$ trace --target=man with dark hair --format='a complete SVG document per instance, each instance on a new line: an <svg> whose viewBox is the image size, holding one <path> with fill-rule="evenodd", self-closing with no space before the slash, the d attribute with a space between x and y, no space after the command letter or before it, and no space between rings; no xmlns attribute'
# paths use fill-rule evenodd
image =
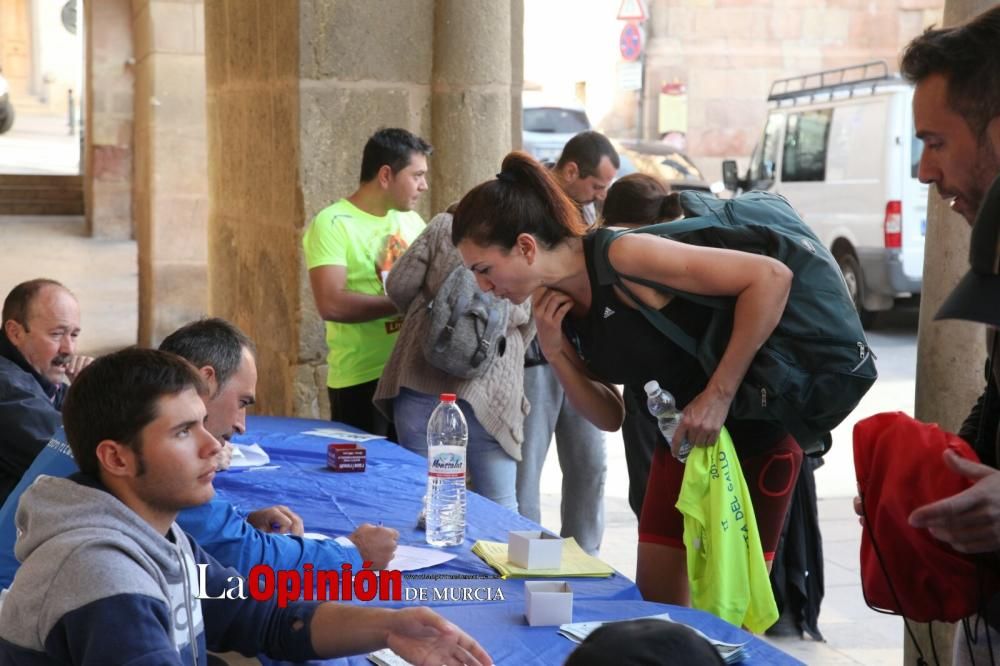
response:
<svg viewBox="0 0 1000 666"><path fill-rule="evenodd" d="M372 399L378 380L401 328L401 316L384 292L384 279L393 263L424 228L424 221L413 209L422 193L427 190L427 158L433 150L425 141L405 130L390 128L377 131L365 144L359 187L349 197L341 199L319 212L303 237L307 266L317 310L326 323L328 376L327 381L332 420L349 424L371 433L387 436L392 434L390 422L373 406Z"/></svg>
<svg viewBox="0 0 1000 666"><path fill-rule="evenodd" d="M92 358L76 354L77 338L80 332L79 306L74 296L60 283L47 279L35 279L15 286L4 300L0 336L0 504L6 498L59 425L61 408L67 385Z"/></svg>
<svg viewBox="0 0 1000 666"><path fill-rule="evenodd" d="M944 465L975 483L966 491L918 509L908 519L913 527L924 528L962 553L1000 554L1000 408L1000 349L997 332L1000 323L1000 278L997 274L1000 234L1000 80L1000 7L993 7L960 26L927 30L906 46L901 63L901 74L915 85L913 104L915 134L925 143L917 175L922 182L934 184L940 196L949 201L952 209L974 225L970 257L973 269L958 285L937 314L937 319L964 319L987 324L989 357L986 373L986 388L958 434L974 447L983 464L974 464L946 451ZM984 623L974 619L968 624L973 641L967 642L961 628L956 635L954 664L970 663L971 653L988 664L990 647L994 658L1000 654L1000 598L986 601L984 618L991 627L989 642L983 634Z"/></svg>
<svg viewBox="0 0 1000 666"><path fill-rule="evenodd" d="M565 145L553 172L566 194L580 206L587 223L592 225L596 220L596 203L604 200L606 194L620 167L620 159L615 149L607 137L597 131L585 131L576 135Z"/></svg>
<svg viewBox="0 0 1000 666"><path fill-rule="evenodd" d="M561 536L574 538L588 553L597 554L603 536L604 520L604 489L607 467L604 434L588 420L579 415L566 398L562 386L543 355L538 340L533 339L525 355L524 392L532 408L525 419L522 455L517 474L517 499L520 514L540 523L540 478L550 444L554 435L562 471ZM588 225L596 220L595 202L603 201L620 164L617 152L606 136L594 131L576 134L566 145L552 171L563 190L579 207Z"/></svg>
<svg viewBox="0 0 1000 666"><path fill-rule="evenodd" d="M204 505L180 512L178 523L218 560L246 574L254 564L267 563L278 568L301 570L306 563L333 570L346 561L359 570L363 561L372 561L375 569L384 568L392 558L399 534L393 529L366 524L360 526L348 537L326 540L302 539L303 527L301 518L286 506L279 505L251 511L244 520L230 503L217 499ZM196 366L209 388L205 401L207 413L205 427L222 443L228 442L232 435L245 433L247 408L254 403L257 375L255 347L250 339L234 325L222 319L213 318L191 322L169 335L160 345L161 350L175 353ZM283 535L270 535L266 532L278 532Z"/></svg>
<svg viewBox="0 0 1000 666"><path fill-rule="evenodd" d="M0 661L7 663L207 663L206 650L236 650L249 657L263 652L274 658L299 661L361 653L389 646L404 659L421 663L489 663L489 657L472 638L425 607L391 610L336 603L292 602L280 609L276 602L225 597L236 571L220 565L174 523L179 510L210 501L220 443L204 426L206 386L195 367L171 353L130 348L96 360L71 387L63 411L70 446L82 472L68 479L41 477L28 490L18 512L18 556L25 561L0 610Z"/></svg>

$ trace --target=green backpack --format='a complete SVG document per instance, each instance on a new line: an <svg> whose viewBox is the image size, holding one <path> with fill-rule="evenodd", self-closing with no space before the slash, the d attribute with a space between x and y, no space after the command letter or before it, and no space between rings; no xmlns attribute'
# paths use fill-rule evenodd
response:
<svg viewBox="0 0 1000 666"><path fill-rule="evenodd" d="M594 262L599 285L616 285L637 302L622 278L713 308L713 314L703 339L695 340L657 310L641 306L640 311L653 326L696 359L709 376L713 373L729 341L733 323L734 299L690 294L644 279L617 273L608 262L608 248L613 240L626 233L649 233L696 245L731 249L766 255L782 261L794 274L788 301L777 327L756 355L734 398L729 412L734 418L780 422L810 455L823 455L829 433L850 414L877 378L873 355L840 271L832 256L783 196L764 192L751 192L727 201L700 192L682 191L679 196L686 218L625 231L596 229Z"/></svg>

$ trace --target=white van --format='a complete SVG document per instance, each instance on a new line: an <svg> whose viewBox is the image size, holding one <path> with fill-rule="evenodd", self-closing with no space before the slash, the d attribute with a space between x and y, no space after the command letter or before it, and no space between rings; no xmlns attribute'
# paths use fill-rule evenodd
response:
<svg viewBox="0 0 1000 666"><path fill-rule="evenodd" d="M912 87L896 75L889 74L887 64L882 61L774 81L768 99L770 108L762 139L755 148L745 178L738 178L735 160L723 163L724 182L729 190L770 190L784 195L835 256L865 326L870 325L876 312L889 309L899 300L918 296L921 290L928 187L916 179L923 144L914 135L912 116Z"/></svg>

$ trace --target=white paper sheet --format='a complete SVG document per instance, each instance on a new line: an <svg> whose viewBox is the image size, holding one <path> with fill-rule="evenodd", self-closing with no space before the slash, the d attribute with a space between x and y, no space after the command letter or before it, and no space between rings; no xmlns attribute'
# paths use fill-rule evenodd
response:
<svg viewBox="0 0 1000 666"><path fill-rule="evenodd" d="M433 548L420 547L407 545L398 545L394 557L387 566L386 570L410 571L434 566L454 559L456 554ZM311 539L322 540L332 538L325 534L310 532L304 532L303 537Z"/></svg>
<svg viewBox="0 0 1000 666"><path fill-rule="evenodd" d="M434 566L454 559L457 555L439 549L404 545L398 545L394 557L386 567L389 570L410 571Z"/></svg>
<svg viewBox="0 0 1000 666"><path fill-rule="evenodd" d="M348 442L363 442L378 439L384 439L384 437L365 433L360 433L333 428L320 428L302 432L301 434Z"/></svg>
<svg viewBox="0 0 1000 666"><path fill-rule="evenodd" d="M254 467L263 465L267 465L270 461L269 455L261 448L259 444L239 444L233 443L234 449L230 468L239 468Z"/></svg>

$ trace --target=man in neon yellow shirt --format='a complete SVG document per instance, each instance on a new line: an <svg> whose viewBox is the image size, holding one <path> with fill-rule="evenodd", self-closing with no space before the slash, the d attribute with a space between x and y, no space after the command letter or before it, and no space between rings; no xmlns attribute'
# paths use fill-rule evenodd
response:
<svg viewBox="0 0 1000 666"><path fill-rule="evenodd" d="M392 437L391 424L373 407L372 398L379 378L397 337L403 319L384 292L384 278L394 262L426 226L419 214L412 210L427 187L427 158L433 150L427 142L403 129L380 129L366 143L363 154L359 187L354 193L319 212L304 235L303 242L311 286L319 313L326 322L328 385L332 420L349 424L369 432Z"/></svg>

